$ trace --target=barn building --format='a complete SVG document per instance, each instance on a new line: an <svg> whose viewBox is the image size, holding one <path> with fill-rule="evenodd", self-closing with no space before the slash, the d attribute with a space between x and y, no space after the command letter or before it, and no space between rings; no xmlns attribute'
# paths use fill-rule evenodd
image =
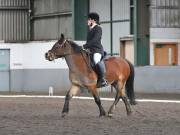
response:
<svg viewBox="0 0 180 135"><path fill-rule="evenodd" d="M44 54L59 38L61 33L64 33L67 38L77 41L79 44L83 44L86 39L87 27L86 23L88 12L95 12L99 13L101 26L103 30L102 44L109 55L114 55L123 57L129 59L136 67L138 78L136 78L136 89L142 89L142 91L146 89L152 89L156 92L167 91L167 89L172 89L176 92L180 92L180 86L178 74L180 72L179 68L180 62L180 0L0 0L0 91L7 92L33 92L31 91L45 92L51 86L59 92L69 88L68 72L66 62L60 59L53 63L48 62L44 58ZM140 85L147 72L151 72L151 76L148 76L154 86L153 88L151 84L146 84ZM154 78L159 79L163 84L164 80L162 78L166 78L169 84L159 85ZM174 81L173 79L168 80L169 74L173 74ZM160 73L161 78L154 76L158 73Z"/></svg>

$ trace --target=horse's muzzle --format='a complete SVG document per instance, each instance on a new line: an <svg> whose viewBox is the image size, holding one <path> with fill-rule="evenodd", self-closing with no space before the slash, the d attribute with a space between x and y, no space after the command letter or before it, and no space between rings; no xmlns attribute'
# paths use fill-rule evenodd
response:
<svg viewBox="0 0 180 135"><path fill-rule="evenodd" d="M56 58L55 57L52 53L48 52L46 53L45 54L45 59L51 61L52 61Z"/></svg>
<svg viewBox="0 0 180 135"><path fill-rule="evenodd" d="M48 53L45 53L45 59L48 60Z"/></svg>

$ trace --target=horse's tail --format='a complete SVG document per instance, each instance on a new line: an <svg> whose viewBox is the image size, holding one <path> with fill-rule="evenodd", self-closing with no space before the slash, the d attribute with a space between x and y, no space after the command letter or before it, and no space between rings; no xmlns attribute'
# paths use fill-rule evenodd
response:
<svg viewBox="0 0 180 135"><path fill-rule="evenodd" d="M130 101L131 106L132 105L136 105L137 104L135 100L134 87L134 80L135 74L134 67L127 59L126 61L128 62L130 69L130 74L126 82L126 85L125 86L127 95Z"/></svg>

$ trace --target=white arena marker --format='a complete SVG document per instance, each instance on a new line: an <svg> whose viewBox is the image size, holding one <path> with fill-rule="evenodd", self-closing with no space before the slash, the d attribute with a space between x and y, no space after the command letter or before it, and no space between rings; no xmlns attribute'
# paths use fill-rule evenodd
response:
<svg viewBox="0 0 180 135"><path fill-rule="evenodd" d="M49 88L49 96L53 96L53 87L51 85Z"/></svg>

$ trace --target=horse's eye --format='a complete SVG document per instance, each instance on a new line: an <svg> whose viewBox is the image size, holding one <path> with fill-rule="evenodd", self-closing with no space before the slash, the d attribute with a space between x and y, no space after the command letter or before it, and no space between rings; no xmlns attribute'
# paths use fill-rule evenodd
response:
<svg viewBox="0 0 180 135"><path fill-rule="evenodd" d="M61 46L62 45L58 44L57 43L56 48L61 48Z"/></svg>

